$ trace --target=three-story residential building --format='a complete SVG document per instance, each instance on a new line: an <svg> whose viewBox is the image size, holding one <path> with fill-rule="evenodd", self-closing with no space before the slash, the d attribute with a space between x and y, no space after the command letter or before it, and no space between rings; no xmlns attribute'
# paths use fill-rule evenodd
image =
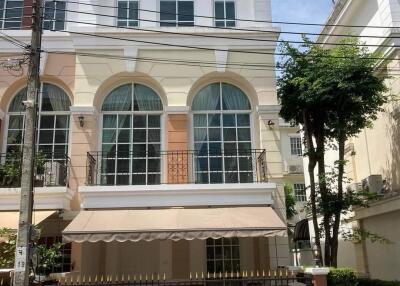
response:
<svg viewBox="0 0 400 286"><path fill-rule="evenodd" d="M289 264L282 186L284 166L282 158L274 66L274 50L279 31L271 25L270 0L129 0L119 1L45 1L43 48L40 73L42 84L38 99L37 149L38 153L35 196L35 223L42 228L42 239L46 244L62 238L66 241L63 270L92 275L147 273L164 273L167 278L188 278L191 272L213 273L271 269ZM0 105L3 166L18 168L24 125L25 69L14 68L24 61L19 48L7 41L0 41L0 56L21 59L12 61L12 68L1 70ZM1 23L3 33L25 43L30 39L30 1L4 0L0 2L3 19ZM0 195L0 226L17 227L19 200L19 181L5 172Z"/></svg>

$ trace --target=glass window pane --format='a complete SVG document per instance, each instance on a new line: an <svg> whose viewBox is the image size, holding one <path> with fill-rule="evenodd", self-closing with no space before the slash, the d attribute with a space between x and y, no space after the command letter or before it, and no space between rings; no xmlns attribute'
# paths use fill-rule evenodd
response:
<svg viewBox="0 0 400 286"><path fill-rule="evenodd" d="M225 17L224 6L224 2L222 1L215 1L215 19L224 19Z"/></svg>
<svg viewBox="0 0 400 286"><path fill-rule="evenodd" d="M151 157L160 157L160 153L161 147L160 149L161 145L159 144L149 144L148 147L148 156Z"/></svg>
<svg viewBox="0 0 400 286"><path fill-rule="evenodd" d="M53 143L53 137L54 131L52 130L41 130L39 133L39 144Z"/></svg>
<svg viewBox="0 0 400 286"><path fill-rule="evenodd" d="M251 106L249 101L247 97L240 89L235 86L226 83L222 83L222 93L223 109L226 110L250 110Z"/></svg>
<svg viewBox="0 0 400 286"><path fill-rule="evenodd" d="M208 117L208 126L215 127L219 127L221 125L220 118L221 117L220 114L209 114Z"/></svg>
<svg viewBox="0 0 400 286"><path fill-rule="evenodd" d="M149 174L147 177L147 182L149 185L153 185L160 184L161 180L161 176L158 174Z"/></svg>
<svg viewBox="0 0 400 286"><path fill-rule="evenodd" d="M119 115L118 118L118 127L121 128L130 128L131 124L131 116L129 115Z"/></svg>
<svg viewBox="0 0 400 286"><path fill-rule="evenodd" d="M42 93L42 103L41 110L44 111L69 111L71 103L68 96L62 89L57 86L50 84L45 84L47 83L43 84Z"/></svg>
<svg viewBox="0 0 400 286"><path fill-rule="evenodd" d="M117 115L103 115L103 128L116 128L117 122Z"/></svg>
<svg viewBox="0 0 400 286"><path fill-rule="evenodd" d="M128 15L128 9L127 11L128 6L128 2L126 1L118 1L118 18L121 19L127 19Z"/></svg>
<svg viewBox="0 0 400 286"><path fill-rule="evenodd" d="M144 129L135 129L137 130L133 130L132 137L133 142L146 142L146 130Z"/></svg>
<svg viewBox="0 0 400 286"><path fill-rule="evenodd" d="M55 159L61 159L65 158L65 157L67 154L67 148L69 148L65 145L55 145L54 148L54 155L53 155Z"/></svg>
<svg viewBox="0 0 400 286"><path fill-rule="evenodd" d="M40 129L53 129L54 127L54 122L55 116L51 115L47 116L42 115L40 118Z"/></svg>
<svg viewBox="0 0 400 286"><path fill-rule="evenodd" d="M213 184L218 184L223 183L223 176L222 172L218 172L214 173L210 173L210 183Z"/></svg>
<svg viewBox="0 0 400 286"><path fill-rule="evenodd" d="M205 128L195 128L194 131L194 140L198 142L198 141L202 142L200 141L207 141L207 129Z"/></svg>
<svg viewBox="0 0 400 286"><path fill-rule="evenodd" d="M146 175L144 174L136 174L132 175L132 185L146 185Z"/></svg>
<svg viewBox="0 0 400 286"><path fill-rule="evenodd" d="M209 141L221 141L221 129L219 128L210 128L208 129L209 133Z"/></svg>
<svg viewBox="0 0 400 286"><path fill-rule="evenodd" d="M107 96L103 103L102 110L105 111L130 111L132 106L132 84L127 84L116 88Z"/></svg>
<svg viewBox="0 0 400 286"><path fill-rule="evenodd" d="M194 127L203 127L207 126L207 115L203 114L196 114L193 116L194 122Z"/></svg>
<svg viewBox="0 0 400 286"><path fill-rule="evenodd" d="M116 141L116 130L114 129L110 129L112 130L103 130L102 142L105 143L115 143Z"/></svg>
<svg viewBox="0 0 400 286"><path fill-rule="evenodd" d="M137 20L138 18L138 12L139 14L138 5L138 1L130 1L129 8L129 19L133 20Z"/></svg>
<svg viewBox="0 0 400 286"><path fill-rule="evenodd" d="M152 129L148 130L148 142L159 142L161 141L160 134L160 130L158 129Z"/></svg>
<svg viewBox="0 0 400 286"><path fill-rule="evenodd" d="M188 21L193 22L194 20L194 5L193 1L178 1L178 20L179 22L184 21Z"/></svg>
<svg viewBox="0 0 400 286"><path fill-rule="evenodd" d="M161 126L160 121L160 116L158 115L149 115L148 118L148 127L152 128L156 128Z"/></svg>
<svg viewBox="0 0 400 286"><path fill-rule="evenodd" d="M235 141L237 140L236 135L236 129L234 128L224 128L223 131L224 137L224 141Z"/></svg>
<svg viewBox="0 0 400 286"><path fill-rule="evenodd" d="M219 157L214 157L210 159L210 171L222 171L222 159L221 157L217 158Z"/></svg>
<svg viewBox="0 0 400 286"><path fill-rule="evenodd" d="M70 116L68 115L56 115L56 128L63 129L68 129L69 127L69 120Z"/></svg>
<svg viewBox="0 0 400 286"><path fill-rule="evenodd" d="M238 169L238 165L236 156L234 157L230 157L226 158L225 156L225 170L228 171L237 171Z"/></svg>
<svg viewBox="0 0 400 286"><path fill-rule="evenodd" d="M23 131L21 130L9 130L8 133L7 140L7 144L21 144L22 142L23 135Z"/></svg>
<svg viewBox="0 0 400 286"><path fill-rule="evenodd" d="M235 18L235 5L234 1L228 1L224 4L226 5L226 19L230 20L234 20Z"/></svg>
<svg viewBox="0 0 400 286"><path fill-rule="evenodd" d="M146 126L146 117L144 114L143 116L135 115L133 118L133 127L136 128L145 128Z"/></svg>
<svg viewBox="0 0 400 286"><path fill-rule="evenodd" d="M223 123L224 127L234 127L235 125L235 115L233 114L224 114L223 117Z"/></svg>
<svg viewBox="0 0 400 286"><path fill-rule="evenodd" d="M132 162L132 172L135 173L145 173L146 171L146 159L134 159Z"/></svg>
<svg viewBox="0 0 400 286"><path fill-rule="evenodd" d="M21 129L23 128L24 116L22 115L10 115L9 118L9 122L8 129Z"/></svg>
<svg viewBox="0 0 400 286"><path fill-rule="evenodd" d="M67 143L68 141L68 131L66 130L56 130L55 133L55 143Z"/></svg>
<svg viewBox="0 0 400 286"><path fill-rule="evenodd" d="M148 172L160 172L161 170L161 160L159 159L149 159L148 162Z"/></svg>
<svg viewBox="0 0 400 286"><path fill-rule="evenodd" d="M195 97L192 104L192 110L197 111L201 111L219 110L221 109L220 100L221 100L220 95L220 85L219 83L215 83L207 86L200 91Z"/></svg>
<svg viewBox="0 0 400 286"><path fill-rule="evenodd" d="M146 149L146 144L134 144L132 147L133 156L136 157L146 157L147 152Z"/></svg>
<svg viewBox="0 0 400 286"><path fill-rule="evenodd" d="M160 5L160 19L161 21L170 20L176 20L176 1L169 1L161 0Z"/></svg>
<svg viewBox="0 0 400 286"><path fill-rule="evenodd" d="M241 141L250 141L251 139L250 132L250 128L238 128L237 133L238 131L238 140Z"/></svg>
<svg viewBox="0 0 400 286"><path fill-rule="evenodd" d="M130 136L131 130L118 130L118 142L121 143L129 143L130 141Z"/></svg>
<svg viewBox="0 0 400 286"><path fill-rule="evenodd" d="M237 117L237 126L242 126L246 127L250 126L250 115L248 114L238 114Z"/></svg>
<svg viewBox="0 0 400 286"><path fill-rule="evenodd" d="M134 110L141 111L160 111L163 109L161 100L159 97L153 90L146 86L138 84L134 84Z"/></svg>

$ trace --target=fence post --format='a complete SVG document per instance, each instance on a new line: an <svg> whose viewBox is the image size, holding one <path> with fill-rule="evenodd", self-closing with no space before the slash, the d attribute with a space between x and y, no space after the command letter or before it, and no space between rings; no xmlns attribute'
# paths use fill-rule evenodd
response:
<svg viewBox="0 0 400 286"><path fill-rule="evenodd" d="M328 268L321 268L315 267L317 268L306 268L305 273L313 275L312 276L312 280L313 286L327 286L327 277L330 271L330 269Z"/></svg>

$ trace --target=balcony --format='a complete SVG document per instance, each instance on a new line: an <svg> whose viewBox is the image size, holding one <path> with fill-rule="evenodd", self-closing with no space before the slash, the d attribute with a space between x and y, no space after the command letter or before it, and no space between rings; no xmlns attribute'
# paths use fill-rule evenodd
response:
<svg viewBox="0 0 400 286"><path fill-rule="evenodd" d="M247 150L189 151L158 151L140 153L112 152L92 152L87 154L87 185L149 185L172 184L214 184L267 182L266 155L266 151L257 149Z"/></svg>
<svg viewBox="0 0 400 286"><path fill-rule="evenodd" d="M136 153L100 152L91 152L87 154L87 184L78 188L82 201L82 208L94 209L99 208L159 207L166 207L228 205L267 205L272 204L272 192L276 189L276 185L267 181L266 151L257 149L243 150L194 151L190 150L176 151L165 151Z"/></svg>
<svg viewBox="0 0 400 286"><path fill-rule="evenodd" d="M72 197L72 194L68 187L70 168L70 160L66 155L38 153L36 156L34 181L35 193L34 205L35 209L69 209L69 202ZM22 153L18 152L11 152L13 153L0 154L0 210L17 210L19 207L19 203L21 180Z"/></svg>

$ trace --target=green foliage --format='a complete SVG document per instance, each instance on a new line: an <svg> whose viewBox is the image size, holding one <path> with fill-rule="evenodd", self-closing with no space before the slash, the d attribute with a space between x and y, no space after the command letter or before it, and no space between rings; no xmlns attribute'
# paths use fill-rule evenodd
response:
<svg viewBox="0 0 400 286"><path fill-rule="evenodd" d="M14 150L7 154L4 163L0 165L0 186L7 187L16 187L20 186L22 170L21 171L22 159L22 152L18 150ZM36 155L35 160L36 174L44 174L44 167L46 159L43 153L39 151Z"/></svg>
<svg viewBox="0 0 400 286"><path fill-rule="evenodd" d="M48 247L49 246L44 245L36 244L35 253L36 260L35 258L36 267L35 272L42 275L48 275L51 271L54 266L56 266L62 256L61 249L64 245L61 243L56 243ZM16 241L16 233L9 229L0 228L0 268L13 268L14 266L15 253Z"/></svg>
<svg viewBox="0 0 400 286"><path fill-rule="evenodd" d="M56 243L48 247L45 245L37 245L36 250L37 256L36 254L38 261L36 271L37 274L46 275L50 274L54 266L57 266L58 261L59 262L62 255L61 253L61 249L63 245L62 243Z"/></svg>
<svg viewBox="0 0 400 286"><path fill-rule="evenodd" d="M286 213L287 219L291 219L293 217L297 214L297 211L295 210L296 200L294 194L293 188L291 185L287 184L284 185L285 199Z"/></svg>
<svg viewBox="0 0 400 286"><path fill-rule="evenodd" d="M358 281L358 286L400 286L400 281L384 281L375 279L359 278Z"/></svg>
<svg viewBox="0 0 400 286"><path fill-rule="evenodd" d="M16 243L16 235L12 230L5 228L0 228L0 268L13 268L14 264L15 249Z"/></svg>
<svg viewBox="0 0 400 286"><path fill-rule="evenodd" d="M357 286L358 284L358 279L356 274L354 270L349 268L331 268L329 273L328 276L328 286Z"/></svg>

